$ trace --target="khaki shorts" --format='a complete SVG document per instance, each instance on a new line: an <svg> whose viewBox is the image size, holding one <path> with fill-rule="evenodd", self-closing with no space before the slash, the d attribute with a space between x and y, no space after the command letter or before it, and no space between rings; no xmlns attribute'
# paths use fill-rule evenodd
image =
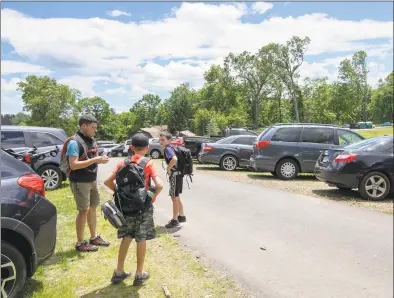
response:
<svg viewBox="0 0 394 298"><path fill-rule="evenodd" d="M97 181L91 182L76 182L70 181L70 187L74 196L75 201L78 209L80 211L88 210L90 206L96 207L100 204L100 196L98 188Z"/></svg>

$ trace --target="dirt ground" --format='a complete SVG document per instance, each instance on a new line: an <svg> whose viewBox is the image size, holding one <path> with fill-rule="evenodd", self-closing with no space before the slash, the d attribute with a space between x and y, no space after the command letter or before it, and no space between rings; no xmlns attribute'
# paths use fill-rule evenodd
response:
<svg viewBox="0 0 394 298"><path fill-rule="evenodd" d="M301 174L297 179L289 181L280 180L274 177L269 173L257 173L239 169L232 172L221 171L218 166L196 164L196 171L203 171L235 181L260 185L271 188L274 188L290 192L311 196L313 197L327 199L358 206L364 208L389 214L393 214L394 205L393 202L394 197L392 195L383 201L376 202L362 200L357 190L344 191L331 187L324 183L319 181L312 174Z"/></svg>

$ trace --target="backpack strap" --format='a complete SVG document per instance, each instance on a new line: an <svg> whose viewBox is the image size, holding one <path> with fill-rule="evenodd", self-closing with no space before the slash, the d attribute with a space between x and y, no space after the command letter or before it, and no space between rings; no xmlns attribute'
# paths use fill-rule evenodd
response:
<svg viewBox="0 0 394 298"><path fill-rule="evenodd" d="M87 160L88 158L87 151L88 153L88 147L85 141L77 134L70 138L74 140L78 143L78 144L82 146L83 149L83 153L80 155L79 160Z"/></svg>
<svg viewBox="0 0 394 298"><path fill-rule="evenodd" d="M138 161L138 164L144 168L145 168L148 163L150 160L149 158L143 157Z"/></svg>

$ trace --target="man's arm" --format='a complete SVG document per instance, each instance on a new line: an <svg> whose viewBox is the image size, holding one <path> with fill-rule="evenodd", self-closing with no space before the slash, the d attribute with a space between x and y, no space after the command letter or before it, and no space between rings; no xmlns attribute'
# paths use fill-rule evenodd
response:
<svg viewBox="0 0 394 298"><path fill-rule="evenodd" d="M85 160L78 160L79 158L79 148L78 143L74 140L72 140L68 143L67 148L67 154L69 161L71 171L72 170L77 170L86 168L95 163L104 163L108 162L108 157L99 156L91 159Z"/></svg>

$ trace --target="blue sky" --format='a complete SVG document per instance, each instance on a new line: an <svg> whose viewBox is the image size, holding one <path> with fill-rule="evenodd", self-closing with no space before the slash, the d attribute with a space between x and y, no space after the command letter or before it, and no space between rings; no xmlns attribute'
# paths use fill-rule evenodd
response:
<svg viewBox="0 0 394 298"><path fill-rule="evenodd" d="M36 3L24 2L6 3L2 2L2 94L2 113L14 113L23 110L20 95L16 90L16 83L31 74L48 75L81 91L83 96L101 95L118 111L128 110L144 93L153 92L165 98L174 87L183 82L188 82L196 89L203 84L203 73L214 63L220 63L229 52L253 51L270 42L284 42L294 35L309 36L312 41L300 72L302 78L326 76L331 80L335 80L337 67L341 60L350 56L357 50L366 50L370 69L369 80L372 85L393 70L392 46L393 26L393 3L354 2L343 2L245 3L190 3L168 2L160 3L112 2L42 2Z"/></svg>

